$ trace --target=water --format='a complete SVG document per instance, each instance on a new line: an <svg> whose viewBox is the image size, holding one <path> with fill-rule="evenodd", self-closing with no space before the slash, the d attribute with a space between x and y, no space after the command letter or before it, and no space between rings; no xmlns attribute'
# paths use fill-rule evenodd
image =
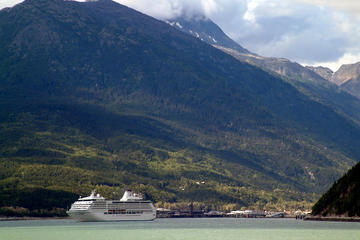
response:
<svg viewBox="0 0 360 240"><path fill-rule="evenodd" d="M52 220L12 221L0 222L0 240L100 240L191 240L223 240L227 239L266 240L306 240L310 239L319 240L360 240L360 223L318 222L302 221L291 219L251 219L215 218L213 219L158 219L148 222L79 223L72 220Z"/></svg>

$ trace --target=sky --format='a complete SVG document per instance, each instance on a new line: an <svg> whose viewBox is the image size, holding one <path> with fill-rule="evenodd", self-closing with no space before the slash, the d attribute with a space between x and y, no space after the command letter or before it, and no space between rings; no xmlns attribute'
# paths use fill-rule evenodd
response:
<svg viewBox="0 0 360 240"><path fill-rule="evenodd" d="M300 63L304 65L323 66L328 67L335 71L343 64L355 63L360 61L360 0L355 0L114 0L122 4L159 19L164 20L184 15L190 18L194 16L204 15L212 20L222 28L224 32L244 47L253 52L266 57L283 57ZM11 6L23 0L0 0L0 8Z"/></svg>

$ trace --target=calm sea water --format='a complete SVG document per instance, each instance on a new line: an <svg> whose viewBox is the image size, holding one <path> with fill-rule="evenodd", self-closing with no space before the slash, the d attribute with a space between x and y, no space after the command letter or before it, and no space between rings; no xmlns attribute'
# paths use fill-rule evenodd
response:
<svg viewBox="0 0 360 240"><path fill-rule="evenodd" d="M0 222L0 239L3 240L106 240L139 240L143 239L150 240L221 240L229 239L264 240L306 240L310 239L319 240L360 240L360 223L315 222L304 221L289 219L234 219L215 218L211 219L159 219L149 222L122 222L100 223L79 223L72 220L52 220L12 221Z"/></svg>

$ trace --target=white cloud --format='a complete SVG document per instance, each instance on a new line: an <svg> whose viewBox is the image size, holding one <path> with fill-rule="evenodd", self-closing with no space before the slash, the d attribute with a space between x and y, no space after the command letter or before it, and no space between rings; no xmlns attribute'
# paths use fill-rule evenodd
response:
<svg viewBox="0 0 360 240"><path fill-rule="evenodd" d="M258 7L259 3L258 2L253 0L248 3L247 10L244 15L243 19L250 22L254 24L256 24L256 17L254 13L254 10Z"/></svg>
<svg viewBox="0 0 360 240"><path fill-rule="evenodd" d="M7 7L11 7L15 5L24 1L25 0L0 0L0 9Z"/></svg>
<svg viewBox="0 0 360 240"><path fill-rule="evenodd" d="M360 37L359 22L348 14L355 13L360 7L358 0L344 0L340 2L336 0L201 0L197 1L183 0L154 0L150 2L146 0L116 0L119 2L161 19L176 17L182 14L189 16L196 14L202 14L210 18L219 25L229 35L243 46L256 53L266 56L284 57L295 61L313 64L318 63L330 63L326 66L335 66L334 62L348 59L343 56L354 56L351 60L356 58L360 52L356 46L360 46L357 41Z"/></svg>
<svg viewBox="0 0 360 240"><path fill-rule="evenodd" d="M191 16L200 14L208 16L221 9L222 7L221 1L217 0L201 0L197 1L189 0L157 0L153 1L145 0L114 0L120 3L152 16L156 18L163 19L173 18L178 16L183 15Z"/></svg>
<svg viewBox="0 0 360 240"><path fill-rule="evenodd" d="M349 13L353 16L360 18L360 5L359 0L311 0L298 0L296 1L306 2L310 4L312 4L320 6L325 6L333 8L336 11L341 11Z"/></svg>

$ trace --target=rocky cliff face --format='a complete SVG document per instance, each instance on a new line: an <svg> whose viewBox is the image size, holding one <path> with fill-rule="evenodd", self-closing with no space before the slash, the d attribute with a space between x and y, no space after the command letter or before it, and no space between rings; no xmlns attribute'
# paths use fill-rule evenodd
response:
<svg viewBox="0 0 360 240"><path fill-rule="evenodd" d="M359 63L342 65L338 71L334 73L334 74L330 80L338 85L342 88L350 93L355 96L360 98L360 61Z"/></svg>
<svg viewBox="0 0 360 240"><path fill-rule="evenodd" d="M323 78L327 80L331 80L331 77L332 79L334 73L331 69L324 67L318 66L320 67L307 66L305 67L313 71L319 75Z"/></svg>
<svg viewBox="0 0 360 240"><path fill-rule="evenodd" d="M346 64L341 66L338 71L336 71L331 79L331 81L337 84L338 85L342 85L347 83L347 82L359 79L360 73L360 61L359 63L351 64Z"/></svg>

